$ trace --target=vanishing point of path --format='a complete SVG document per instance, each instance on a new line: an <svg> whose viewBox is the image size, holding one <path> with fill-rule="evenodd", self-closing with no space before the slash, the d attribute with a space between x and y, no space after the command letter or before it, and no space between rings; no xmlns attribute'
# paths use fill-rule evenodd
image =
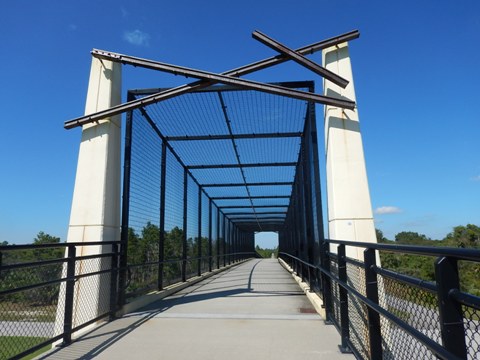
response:
<svg viewBox="0 0 480 360"><path fill-rule="evenodd" d="M335 359L350 360L353 356L340 353L338 347L341 338L334 327L325 325L297 284L288 272L282 268L276 259L254 259L207 279L169 297L151 304L143 309L101 326L92 332L83 336L71 345L39 358L44 359L185 359L207 360L265 359L285 360L300 359Z"/></svg>

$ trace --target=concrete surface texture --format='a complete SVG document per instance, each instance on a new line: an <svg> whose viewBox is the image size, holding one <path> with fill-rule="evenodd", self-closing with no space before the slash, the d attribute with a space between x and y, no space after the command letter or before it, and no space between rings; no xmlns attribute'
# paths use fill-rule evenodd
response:
<svg viewBox="0 0 480 360"><path fill-rule="evenodd" d="M254 259L189 287L174 295L153 303L138 311L103 325L82 337L66 348L57 349L38 359L131 359L135 358L152 359L277 359L353 359L352 355L340 354L338 347L340 337L335 328L324 323L290 274L282 268L276 259Z"/></svg>

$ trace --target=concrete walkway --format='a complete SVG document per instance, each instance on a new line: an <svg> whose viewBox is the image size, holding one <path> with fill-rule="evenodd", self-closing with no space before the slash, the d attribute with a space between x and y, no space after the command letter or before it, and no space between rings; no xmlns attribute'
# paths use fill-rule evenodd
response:
<svg viewBox="0 0 480 360"><path fill-rule="evenodd" d="M249 359L317 359L353 359L352 355L341 354L337 348L341 338L334 327L325 325L289 273L282 268L276 259L255 259L216 275L167 298L156 302L141 310L101 326L65 348L56 350L40 359L198 359L244 360Z"/></svg>

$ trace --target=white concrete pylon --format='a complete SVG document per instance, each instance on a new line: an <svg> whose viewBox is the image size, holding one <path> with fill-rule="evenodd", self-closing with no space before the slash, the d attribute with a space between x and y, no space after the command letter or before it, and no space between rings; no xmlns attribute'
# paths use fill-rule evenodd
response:
<svg viewBox="0 0 480 360"><path fill-rule="evenodd" d="M376 242L376 237L365 162L358 113L357 109L349 110L325 105L325 135L328 212L329 238L333 239L366 242ZM323 50L323 66L350 81L345 90L327 80L324 80L324 94L328 96L341 97L356 101L351 65L347 42L339 45ZM347 256L363 261L363 249L347 247Z"/></svg>
<svg viewBox="0 0 480 360"><path fill-rule="evenodd" d="M325 137L329 239L377 243L370 196L358 113L358 109L348 110L325 105ZM323 50L322 54L323 66L350 81L347 87L343 89L327 80L324 80L324 94L329 96L342 97L356 101L352 71L348 47L348 43L345 43ZM365 278L363 270L351 266L347 274L350 284L365 295L364 288ZM393 342L390 323L381 317L382 334L384 342L384 353L392 354ZM363 318L367 316L365 308L353 297L349 297L349 312ZM364 262L364 248L346 246L346 256ZM357 324L354 332L357 340L368 344L368 328ZM378 289L380 300L380 306L387 309L383 278L378 277ZM376 263L380 267L380 258L377 250L376 255ZM336 246L331 244L331 251L336 253ZM367 350L365 356L370 357Z"/></svg>
<svg viewBox="0 0 480 360"><path fill-rule="evenodd" d="M67 242L114 241L120 240L120 194L121 172L121 124L120 115L94 123L83 125L71 211ZM89 114L121 104L121 64L92 58L91 69L85 110L85 114ZM109 309L109 274L79 279L75 285L75 293L73 313L73 327L93 318ZM108 258L82 261L77 263L76 274L80 274L97 271L110 265ZM110 251L110 246L86 246L77 248L76 255L81 256L97 254ZM63 325L63 311L57 311L56 330L60 330ZM61 293L65 291L62 285Z"/></svg>

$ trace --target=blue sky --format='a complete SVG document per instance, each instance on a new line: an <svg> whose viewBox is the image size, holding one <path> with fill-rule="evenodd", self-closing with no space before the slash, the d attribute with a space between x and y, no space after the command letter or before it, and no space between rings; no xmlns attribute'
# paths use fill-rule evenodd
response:
<svg viewBox="0 0 480 360"><path fill-rule="evenodd" d="M63 130L63 122L83 114L90 64L90 49L98 48L216 72L220 72L270 56L274 52L251 38L251 32L257 29L294 48L355 29L360 29L361 37L352 42L350 48L373 207L377 226L390 238L404 230L420 232L434 239L442 238L456 225L471 223L480 224L480 150L479 146L480 122L478 107L480 100L480 4L477 0L451 1L407 1L397 2L375 1L176 1L95 1L51 0L45 3L20 0L5 3L0 14L1 51L0 62L1 135L0 148L0 241L15 243L30 242L40 230L65 239L67 230L80 136L80 129ZM125 67L123 89L174 86L188 81L183 78ZM320 89L320 78L294 64L287 64L247 76L258 81L315 80ZM324 168L323 144L320 143L321 172ZM322 55L316 54L311 58L319 63Z"/></svg>

